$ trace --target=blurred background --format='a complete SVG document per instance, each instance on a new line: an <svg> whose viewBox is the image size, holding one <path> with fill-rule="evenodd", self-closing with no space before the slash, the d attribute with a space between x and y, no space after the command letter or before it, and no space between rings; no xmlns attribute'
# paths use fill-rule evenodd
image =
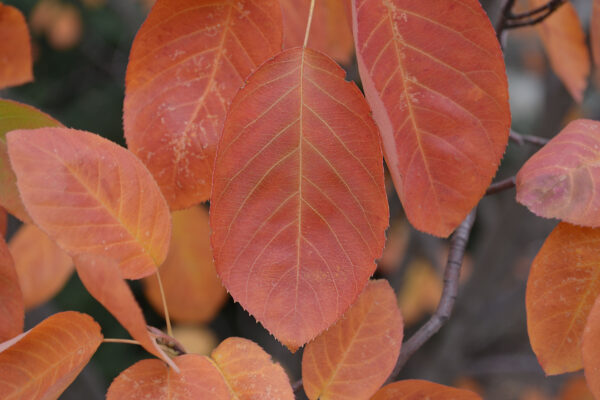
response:
<svg viewBox="0 0 600 400"><path fill-rule="evenodd" d="M463 270L459 295L453 315L441 331L411 358L402 371L400 378L419 378L475 390L487 399L520 400L585 398L573 394L581 386L581 373L546 378L530 347L526 329L525 300L526 281L531 261L556 222L538 218L516 203L514 189L484 198L480 203ZM30 104L50 114L67 126L97 133L123 145L122 114L125 74L131 42L152 4L152 0L6 0L6 4L16 6L26 17L32 34L35 82L0 92L0 96ZM598 76L592 78L582 104L576 104L550 68L535 28L508 31L505 52L510 88L513 128L519 133L552 137L570 120L583 117L600 120L600 88ZM448 242L416 232L408 225L390 181L388 188L391 216L387 245L375 276L389 279L396 292L406 323L405 338L409 337L435 310L441 291ZM223 339L230 336L242 336L255 341L285 367L292 382L300 378L301 350L293 355L278 343L237 304L228 298L218 315L208 324L179 326L176 335L189 350L207 354ZM103 344L90 364L61 398L68 399L103 399L109 384L121 371L149 355L136 345ZM77 310L91 314L101 325L105 337L126 338L127 333L85 290L74 274L64 288L53 300L28 312L26 330L59 310ZM537 148L510 142L496 180L512 176ZM150 305L139 282L132 282L132 287L150 325L163 328L164 320ZM573 0L581 20L586 28L591 14L591 0ZM498 18L502 0L481 0L492 21ZM357 77L355 62L345 66L350 80ZM18 228L18 222L12 218L9 223L9 238Z"/></svg>

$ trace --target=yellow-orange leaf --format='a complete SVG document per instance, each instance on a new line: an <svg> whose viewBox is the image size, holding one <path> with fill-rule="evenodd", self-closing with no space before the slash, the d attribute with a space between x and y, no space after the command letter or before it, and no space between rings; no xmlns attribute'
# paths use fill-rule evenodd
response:
<svg viewBox="0 0 600 400"><path fill-rule="evenodd" d="M600 297L596 296L595 301L592 299L593 305L588 316L587 321L583 335L581 350L586 381L590 390L596 399L600 398L600 348L598 344L600 341Z"/></svg>
<svg viewBox="0 0 600 400"><path fill-rule="evenodd" d="M218 367L229 387L233 398L242 400L246 399L267 400L273 399L284 400L294 400L294 395L288 378L282 367L272 361L270 355L263 350L260 346L249 340L242 338L232 337L225 340L212 352L211 356Z"/></svg>
<svg viewBox="0 0 600 400"><path fill-rule="evenodd" d="M309 47L324 53L343 64L347 64L351 61L354 49L354 45L350 21L350 15L346 15L350 8L346 3L350 3L350 0L320 0L315 3L313 18L308 44ZM283 14L283 32L284 48L303 46L311 0L280 0Z"/></svg>
<svg viewBox="0 0 600 400"><path fill-rule="evenodd" d="M228 388L220 372L207 357L191 354L187 354L172 359L181 372L175 372L160 360L143 360L135 364L124 371L112 382L107 394L107 400L227 400L232 399Z"/></svg>
<svg viewBox="0 0 600 400"><path fill-rule="evenodd" d="M400 351L403 334L403 320L397 305L395 293L386 280L369 281L363 292L338 322L306 346L302 360L302 373L304 389L310 400L322 399L320 400L348 398L359 400L368 399L379 389L393 369Z"/></svg>
<svg viewBox="0 0 600 400"><path fill-rule="evenodd" d="M28 28L24 17L19 10L11 6L0 4L0 45L0 89L10 86L19 85L33 80L31 46Z"/></svg>
<svg viewBox="0 0 600 400"><path fill-rule="evenodd" d="M211 320L223 304L227 295L215 271L209 237L210 233L208 211L203 207L194 207L187 210L173 212L172 216L173 222L172 236L169 252L165 261L160 270L160 275L171 319L182 322L203 322ZM146 296L153 307L161 314L163 313L163 304L157 277L152 276L144 279Z"/></svg>
<svg viewBox="0 0 600 400"><path fill-rule="evenodd" d="M577 102L581 102L583 98L583 93L587 86L587 80L591 69L589 52L587 46L584 32L574 7L568 0L548 18L536 25L552 67L554 71L564 84ZM529 0L531 7L539 7L547 4L547 0Z"/></svg>
<svg viewBox="0 0 600 400"><path fill-rule="evenodd" d="M124 111L124 128L128 146L148 167L157 181L172 209L182 209L209 199L210 195L213 163L217 145L229 103L252 70L281 49L282 33L281 11L278 0L241 0L235 1L217 0L201 2L197 0L158 0L134 40L127 69Z"/></svg>
<svg viewBox="0 0 600 400"><path fill-rule="evenodd" d="M528 332L532 348L546 374L553 375L577 370L582 367L580 347L581 339L588 314L596 298L600 293L600 229L578 227L565 223L560 223L548 237L533 262L527 283L526 304Z"/></svg>
<svg viewBox="0 0 600 400"><path fill-rule="evenodd" d="M294 48L283 52L261 66L235 98L230 109L216 159L211 210L212 243L217 271L231 295L279 340L294 351L335 322L361 292L375 268L374 260L381 255L388 221L388 209L384 186L381 151L376 127L371 118L368 106L356 86L344 80L345 72L327 56L309 49Z"/></svg>
<svg viewBox="0 0 600 400"><path fill-rule="evenodd" d="M23 298L13 260L3 237L0 237L0 342L3 342L16 336L23 331L24 317L24 309Z"/></svg>
<svg viewBox="0 0 600 400"><path fill-rule="evenodd" d="M74 256L75 267L82 282L90 294L103 305L148 352L162 359L177 370L172 361L160 348L149 334L144 316L129 287L122 277L117 265L114 261L104 257L84 255Z"/></svg>
<svg viewBox="0 0 600 400"><path fill-rule="evenodd" d="M0 398L4 400L15 400L19 399L36 400L48 400L57 399L60 395L76 377L93 355L103 339L99 325L88 315L70 311L56 314L48 318L26 333L21 339L5 350L0 353Z"/></svg>
<svg viewBox="0 0 600 400"><path fill-rule="evenodd" d="M517 200L537 215L548 218L557 218L570 223L600 228L600 166L597 161L600 156L600 122L581 119L570 123L545 146L530 158L517 174Z"/></svg>
<svg viewBox="0 0 600 400"><path fill-rule="evenodd" d="M405 380L392 383L385 386L374 395L370 400L421 400L425 399L430 400L481 400L480 396L468 390L458 389L422 380Z"/></svg>
<svg viewBox="0 0 600 400"><path fill-rule="evenodd" d="M15 266L23 296L26 309L31 309L47 301L60 291L73 271L73 263L70 256L61 249L42 231L33 225L23 225L10 241L9 248L15 262Z"/></svg>
<svg viewBox="0 0 600 400"><path fill-rule="evenodd" d="M140 278L153 273L164 260L168 250L171 228L169 209L157 185L140 160L127 150L97 135L87 132L64 128L43 128L34 130L19 130L10 132L7 136L8 150L11 163L17 177L17 185L23 201L34 222L71 255L83 253L104 255L118 261L124 278L132 279Z"/></svg>

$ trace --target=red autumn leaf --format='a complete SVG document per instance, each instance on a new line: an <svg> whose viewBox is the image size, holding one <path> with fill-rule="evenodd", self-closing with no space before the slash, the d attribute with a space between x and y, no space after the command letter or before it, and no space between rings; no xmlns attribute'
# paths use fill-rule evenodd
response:
<svg viewBox="0 0 600 400"><path fill-rule="evenodd" d="M131 335L137 341L150 353L161 359L177 370L172 361L160 348L149 333L143 314L129 287L122 277L115 261L103 257L83 255L74 256L75 266L79 277L89 293L111 313Z"/></svg>
<svg viewBox="0 0 600 400"><path fill-rule="evenodd" d="M107 400L144 400L148 399L157 400L228 400L232 398L228 388L220 372L210 360L206 357L193 354L186 354L172 359L179 368L180 372L176 373L163 362L155 359L142 360L122 372L112 383L106 396Z"/></svg>
<svg viewBox="0 0 600 400"><path fill-rule="evenodd" d="M1 207L0 208L0 234L3 239L6 236L7 230L8 217L5 209Z"/></svg>
<svg viewBox="0 0 600 400"><path fill-rule="evenodd" d="M401 348L403 333L402 317L398 308L395 293L386 280L370 281L362 293L340 320L336 324L307 345L304 351L302 361L302 373L304 389L309 399L333 399L340 398L367 399L379 389L393 370Z"/></svg>
<svg viewBox="0 0 600 400"><path fill-rule="evenodd" d="M597 193L598 183L600 179L600 167L597 162L600 152L600 122L581 119L570 123L545 146L530 158L521 169L517 175L517 201L526 206L537 215L548 218L556 218L575 224L596 227L600 227L600 197Z"/></svg>
<svg viewBox="0 0 600 400"><path fill-rule="evenodd" d="M346 15L350 9L349 4L351 0L322 0L316 2L309 36L308 47L324 53L343 64L347 64L351 61L354 49L354 44L350 21L350 15ZM281 0L281 5L283 17L284 48L302 46L304 42L311 0Z"/></svg>
<svg viewBox="0 0 600 400"><path fill-rule="evenodd" d="M600 0L593 0L593 6L592 15L590 23L590 36L593 59L597 69L600 67Z"/></svg>
<svg viewBox="0 0 600 400"><path fill-rule="evenodd" d="M582 102L583 94L587 86L587 79L590 73L590 57L583 29L573 5L567 1L548 18L536 25L552 67L554 71L564 84L577 102ZM540 7L547 4L547 0L529 0L531 7Z"/></svg>
<svg viewBox="0 0 600 400"><path fill-rule="evenodd" d="M468 390L458 389L423 380L405 380L392 383L385 386L374 395L370 400L421 400L425 399L432 400L481 400L480 396Z"/></svg>
<svg viewBox="0 0 600 400"><path fill-rule="evenodd" d="M3 342L16 336L23 331L24 317L24 309L23 298L15 269L14 263L3 236L0 240L0 342Z"/></svg>
<svg viewBox="0 0 600 400"><path fill-rule="evenodd" d="M70 311L55 314L45 320L29 331L18 341L0 353L0 397L4 400L20 399L35 400L56 399L69 386L93 355L103 339L99 325L88 315Z"/></svg>
<svg viewBox="0 0 600 400"><path fill-rule="evenodd" d="M223 341L212 353L211 356L221 372L231 391L232 399L263 399L294 400L294 395L288 378L282 367L272 361L270 355L263 350L259 345L247 339L235 337L231 337Z"/></svg>
<svg viewBox="0 0 600 400"><path fill-rule="evenodd" d="M366 102L355 85L344 80L345 73L328 57L309 49L298 48L285 51L266 63L254 74L232 103L216 158L211 207L212 244L217 271L230 294L279 340L293 351L335 322L361 292L375 268L374 260L381 255L388 215L379 142Z"/></svg>
<svg viewBox="0 0 600 400"><path fill-rule="evenodd" d="M589 313L583 334L581 350L586 381L591 392L597 400L600 396L600 353L598 345L600 338L600 297L596 296L592 301L593 305Z"/></svg>
<svg viewBox="0 0 600 400"><path fill-rule="evenodd" d="M141 278L154 272L166 257L171 231L169 209L159 189L145 167L134 155L123 148L99 136L87 132L63 128L42 128L34 130L19 130L10 132L7 137L10 160L17 177L17 186L29 214L38 226L71 255L85 253L109 256L119 262L123 277L130 279Z"/></svg>
<svg viewBox="0 0 600 400"><path fill-rule="evenodd" d="M215 271L209 237L210 233L208 211L203 207L194 207L187 210L173 212L172 217L173 221L172 236L169 252L165 261L160 270L160 275L171 319L180 322L204 322L212 320L227 298L227 294L220 281ZM163 304L157 277L153 276L144 279L146 297L157 312L163 314Z"/></svg>
<svg viewBox="0 0 600 400"><path fill-rule="evenodd" d="M32 223L31 219L27 213L23 204L20 198L16 184L16 178L10 164L7 151L5 136L7 132L18 129L31 129L52 126L61 126L60 122L57 121L48 115L30 106L12 101L8 100L0 100L0 205L7 209L11 214L25 222Z"/></svg>
<svg viewBox="0 0 600 400"><path fill-rule="evenodd" d="M532 348L546 374L553 375L577 370L582 367L581 354L579 350L586 319L595 299L600 293L598 282L600 278L600 229L584 228L561 222L548 237L533 262L528 279L526 296L527 326Z"/></svg>
<svg viewBox="0 0 600 400"><path fill-rule="evenodd" d="M199 4L197 0L158 0L134 40L126 77L126 94L124 106L124 128L128 146L148 167L157 181L172 209L182 209L209 199L214 156L228 106L233 97L252 70L281 49L282 27L280 6L278 0L240 0L235 2L219 0Z"/></svg>
<svg viewBox="0 0 600 400"><path fill-rule="evenodd" d="M28 28L24 16L16 7L0 4L0 41L0 89L10 86L16 86L33 80L31 46Z"/></svg>
<svg viewBox="0 0 600 400"><path fill-rule="evenodd" d="M61 249L42 231L33 225L23 225L11 239L9 243L9 248L13 257L26 309L31 309L49 300L60 291L73 271L73 263L70 256Z"/></svg>
<svg viewBox="0 0 600 400"><path fill-rule="evenodd" d="M435 6L425 1L391 0L355 0L353 21L358 65L365 93L381 133L386 161L409 221L419 230L445 238L455 229L483 196L495 173L507 144L510 125L507 82L503 57L491 23L477 0L438 1Z"/></svg>

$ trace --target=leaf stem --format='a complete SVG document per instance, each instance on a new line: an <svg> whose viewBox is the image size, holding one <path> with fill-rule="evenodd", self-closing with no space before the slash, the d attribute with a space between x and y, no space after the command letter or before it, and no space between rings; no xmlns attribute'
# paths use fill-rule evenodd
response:
<svg viewBox="0 0 600 400"><path fill-rule="evenodd" d="M526 144L526 143L542 147L548 143L549 139L537 136L521 134L512 130L511 129L509 139L520 145Z"/></svg>
<svg viewBox="0 0 600 400"><path fill-rule="evenodd" d="M312 22L313 14L315 6L315 0L311 0L307 24L303 46L303 48L306 48L307 46L310 30Z"/></svg>
<svg viewBox="0 0 600 400"><path fill-rule="evenodd" d="M171 323L167 305L165 293L163 288L162 281L160 277L159 271L157 268L156 273L156 275L161 296L163 305L167 330L167 334L172 337L173 337L173 335Z"/></svg>
<svg viewBox="0 0 600 400"><path fill-rule="evenodd" d="M485 196L495 194L508 189L515 187L516 183L516 177L512 176L508 178L491 184L486 191Z"/></svg>
<svg viewBox="0 0 600 400"><path fill-rule="evenodd" d="M111 338L104 338L102 341L105 343L116 343L129 344L140 345L141 347L141 343L136 340L129 339Z"/></svg>

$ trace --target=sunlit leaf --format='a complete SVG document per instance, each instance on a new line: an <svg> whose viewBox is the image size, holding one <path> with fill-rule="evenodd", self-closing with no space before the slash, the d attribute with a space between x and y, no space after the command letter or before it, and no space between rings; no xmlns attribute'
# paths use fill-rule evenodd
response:
<svg viewBox="0 0 600 400"><path fill-rule="evenodd" d="M173 225L171 243L167 258L159 270L171 319L182 322L203 322L212 320L225 301L227 295L216 273L209 241L210 232L208 212L202 207L194 207L187 210L172 213ZM159 314L163 314L163 307L161 294L156 276L152 276L144 279L146 296L153 307Z"/></svg>
<svg viewBox="0 0 600 400"><path fill-rule="evenodd" d="M455 229L483 196L495 173L507 144L510 125L507 82L503 57L491 23L477 0L463 0L438 2L399 0L354 0L354 33L359 70L364 90L381 133L386 161L409 221L418 229L445 238Z"/></svg>
<svg viewBox="0 0 600 400"><path fill-rule="evenodd" d="M76 377L93 355L103 339L99 326L89 315L69 311L55 314L43 321L27 333L18 341L0 353L0 397L4 400L22 399L33 400L46 400L57 399L66 388Z"/></svg>
<svg viewBox="0 0 600 400"><path fill-rule="evenodd" d="M124 371L112 382L107 394L107 400L226 400L233 399L225 382L219 371L207 357L192 354L188 354L174 358L174 362L179 368L180 372L176 373L163 362L155 359L139 361Z"/></svg>
<svg viewBox="0 0 600 400"><path fill-rule="evenodd" d="M279 340L294 351L336 321L361 292L375 268L374 260L381 255L388 218L387 203L384 186L381 152L376 128L370 117L368 105L354 84L344 81L344 71L326 56L309 49L298 48L285 51L266 63L254 74L232 103L216 159L211 209L212 243L217 271L230 294Z"/></svg>
<svg viewBox="0 0 600 400"><path fill-rule="evenodd" d="M263 399L294 400L294 395L288 378L282 367L272 361L270 355L254 342L243 338L231 337L222 342L210 355L223 375L234 399Z"/></svg>
<svg viewBox="0 0 600 400"><path fill-rule="evenodd" d="M310 400L342 399L340 398L367 399L379 389L393 369L400 351L403 334L403 326L402 317L396 303L396 295L386 280L370 281L362 293L340 320L336 324L307 345L303 353L302 366L303 388Z"/></svg>
<svg viewBox="0 0 600 400"><path fill-rule="evenodd" d="M596 160L600 157L600 122L581 119L570 123L545 146L530 158L521 169L517 175L517 200L537 215L548 218L556 218L575 224L596 227L600 227L600 195L598 191L600 184L600 166Z"/></svg>
<svg viewBox="0 0 600 400"><path fill-rule="evenodd" d="M16 86L33 80L32 63L31 46L29 33L25 19L21 12L16 7L0 4L0 41L0 89L10 86Z"/></svg>
<svg viewBox="0 0 600 400"><path fill-rule="evenodd" d="M600 339L600 297L591 295L596 298L591 301L593 305L589 313L583 334L581 350L586 381L591 392L596 399L600 398L600 349L598 346Z"/></svg>
<svg viewBox="0 0 600 400"><path fill-rule="evenodd" d="M9 243L9 248L15 262L15 266L23 296L26 309L31 309L47 301L60 291L73 271L73 263L70 256L61 249L43 232L33 225L23 225L11 239Z"/></svg>
<svg viewBox="0 0 600 400"><path fill-rule="evenodd" d="M561 222L548 237L533 262L527 283L526 302L528 332L531 345L544 371L550 375L579 370L582 366L580 347L581 339L588 314L596 298L600 293L600 229L584 228Z"/></svg>
<svg viewBox="0 0 600 400"><path fill-rule="evenodd" d="M43 128L34 130L19 130L10 132L7 137L10 160L17 177L17 186L29 214L37 225L71 255L83 253L105 255L118 261L124 278L131 279L140 278L153 273L164 260L168 249L171 230L169 210L160 190L145 167L134 155L123 148L99 136L87 132L63 128Z"/></svg>
<svg viewBox="0 0 600 400"><path fill-rule="evenodd" d="M467 390L458 389L422 380L405 380L392 383L385 386L374 395L370 400L421 400L425 399L430 400L481 400L481 397L474 393Z"/></svg>
<svg viewBox="0 0 600 400"><path fill-rule="evenodd" d="M0 343L12 338L23 332L24 316L24 309L23 298L13 260L3 237L0 240Z"/></svg>
<svg viewBox="0 0 600 400"><path fill-rule="evenodd" d="M158 0L134 40L126 77L126 96L124 106L124 128L128 146L148 167L157 181L172 209L182 209L208 199L210 195L213 162L217 145L229 103L250 72L281 49L282 33L281 11L278 0L245 0L233 1L217 0L200 3L196 0Z"/></svg>

